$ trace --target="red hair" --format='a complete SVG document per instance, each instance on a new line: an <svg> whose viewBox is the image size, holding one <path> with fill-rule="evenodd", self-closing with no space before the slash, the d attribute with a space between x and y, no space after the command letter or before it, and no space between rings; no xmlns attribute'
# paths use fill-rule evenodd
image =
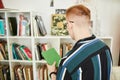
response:
<svg viewBox="0 0 120 80"><path fill-rule="evenodd" d="M76 5L74 6L73 6L67 9L66 14L66 16L68 16L72 14L79 16L83 16L83 15L88 17L90 19L91 18L90 14L91 16L90 11L87 7L86 7L83 5Z"/></svg>

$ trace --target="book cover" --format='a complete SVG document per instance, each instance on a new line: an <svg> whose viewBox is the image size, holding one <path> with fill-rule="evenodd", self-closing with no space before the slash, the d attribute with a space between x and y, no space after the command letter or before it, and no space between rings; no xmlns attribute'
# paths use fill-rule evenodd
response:
<svg viewBox="0 0 120 80"><path fill-rule="evenodd" d="M45 28L44 23L42 19L42 17L37 15L36 17L35 15L35 18L39 32L41 35L41 36L45 36L47 33L46 29Z"/></svg>
<svg viewBox="0 0 120 80"><path fill-rule="evenodd" d="M65 14L53 14L52 16L52 20L51 31L51 35L63 36L68 35L67 27L66 18Z"/></svg>
<svg viewBox="0 0 120 80"><path fill-rule="evenodd" d="M4 57L3 57L1 49L0 50L0 60L4 60Z"/></svg>
<svg viewBox="0 0 120 80"><path fill-rule="evenodd" d="M15 59L22 60L22 59L19 55L18 50L17 52L17 47L21 45L14 43L12 45L12 49L13 59Z"/></svg>
<svg viewBox="0 0 120 80"><path fill-rule="evenodd" d="M36 59L39 60L40 60L44 59L41 54L42 50L41 44L40 43L36 43L35 46Z"/></svg>
<svg viewBox="0 0 120 80"><path fill-rule="evenodd" d="M5 29L4 22L1 18L0 20L0 35L5 35Z"/></svg>
<svg viewBox="0 0 120 80"><path fill-rule="evenodd" d="M0 9L3 9L4 8L4 4L3 4L2 0L0 0Z"/></svg>
<svg viewBox="0 0 120 80"><path fill-rule="evenodd" d="M0 80L4 80L4 76L2 70L2 65L0 65Z"/></svg>
<svg viewBox="0 0 120 80"><path fill-rule="evenodd" d="M60 55L59 55L55 49L56 48L51 48L46 51L42 52L42 55L49 65L52 65L55 61L56 63L56 67L60 66L59 65L59 63L61 59Z"/></svg>
<svg viewBox="0 0 120 80"><path fill-rule="evenodd" d="M18 55L22 58L20 59L25 60L26 59L24 55L23 56L21 49L20 51L20 46L18 46L17 48L16 46L17 53L18 51Z"/></svg>
<svg viewBox="0 0 120 80"><path fill-rule="evenodd" d="M3 70L2 68L3 72L3 73L5 80L11 80L10 77L10 70L8 65L3 65Z"/></svg>
<svg viewBox="0 0 120 80"><path fill-rule="evenodd" d="M9 26L11 34L11 35L16 36L17 34L17 21L16 17L8 17Z"/></svg>
<svg viewBox="0 0 120 80"><path fill-rule="evenodd" d="M20 49L23 55L25 56L26 60L32 60L30 59L32 58L28 57L33 54L29 54L29 56L28 55L28 53L26 53L25 48L24 44L23 46L22 44L19 49Z"/></svg>
<svg viewBox="0 0 120 80"><path fill-rule="evenodd" d="M31 60L32 58L32 54L29 48L25 46L24 47L24 51Z"/></svg>
<svg viewBox="0 0 120 80"><path fill-rule="evenodd" d="M20 14L19 17L19 24L18 28L19 26L18 30L19 36L29 36L30 34L30 24L28 18L23 15L25 14Z"/></svg>
<svg viewBox="0 0 120 80"><path fill-rule="evenodd" d="M0 43L0 49L2 54L5 60L6 59L7 61L7 56L5 52L4 45Z"/></svg>

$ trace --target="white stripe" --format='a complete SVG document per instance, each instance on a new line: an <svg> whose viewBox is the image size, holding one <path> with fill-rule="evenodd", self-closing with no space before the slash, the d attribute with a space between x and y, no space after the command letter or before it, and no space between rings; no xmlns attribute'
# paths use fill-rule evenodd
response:
<svg viewBox="0 0 120 80"><path fill-rule="evenodd" d="M74 52L63 62L63 66L71 57L73 57L76 52L78 52L78 50L79 50L83 47L96 40L98 40L96 39L98 38L94 39L88 43L84 44L81 46Z"/></svg>
<svg viewBox="0 0 120 80"><path fill-rule="evenodd" d="M97 56L99 61L100 73L100 80L101 80L101 66L100 55L98 54Z"/></svg>
<svg viewBox="0 0 120 80"><path fill-rule="evenodd" d="M82 70L83 69L79 68L79 72L80 72L79 76L79 80L82 80Z"/></svg>
<svg viewBox="0 0 120 80"><path fill-rule="evenodd" d="M64 80L64 77L66 72L66 68L65 68L62 75L62 80Z"/></svg>

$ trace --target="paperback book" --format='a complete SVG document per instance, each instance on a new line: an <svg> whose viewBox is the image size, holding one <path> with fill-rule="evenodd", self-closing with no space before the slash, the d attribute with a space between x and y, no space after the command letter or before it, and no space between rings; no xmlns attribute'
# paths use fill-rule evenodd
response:
<svg viewBox="0 0 120 80"><path fill-rule="evenodd" d="M59 55L55 49L56 48L51 48L46 51L42 52L42 55L49 65L52 65L55 61L56 63L56 67L60 66L59 65L59 63L61 59L60 55Z"/></svg>

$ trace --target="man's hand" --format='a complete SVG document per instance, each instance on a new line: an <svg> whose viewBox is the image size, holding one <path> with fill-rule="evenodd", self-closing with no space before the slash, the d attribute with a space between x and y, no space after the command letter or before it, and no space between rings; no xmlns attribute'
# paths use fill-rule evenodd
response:
<svg viewBox="0 0 120 80"><path fill-rule="evenodd" d="M56 72L57 71L55 66L56 64L56 62L55 62L51 65L47 64L48 69L50 73L52 72Z"/></svg>

